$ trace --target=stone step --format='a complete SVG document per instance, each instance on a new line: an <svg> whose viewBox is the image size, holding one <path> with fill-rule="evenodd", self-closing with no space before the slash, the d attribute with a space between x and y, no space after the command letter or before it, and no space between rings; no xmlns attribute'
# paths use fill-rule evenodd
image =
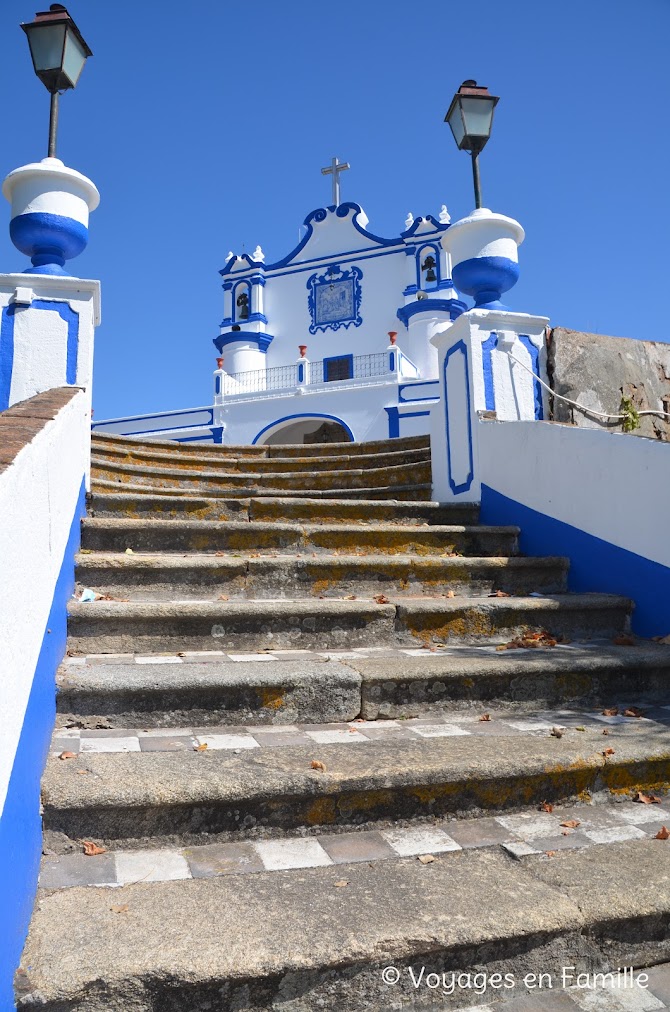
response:
<svg viewBox="0 0 670 1012"><path fill-rule="evenodd" d="M297 648L324 650L373 646L393 646L456 642L502 643L529 630L546 630L554 636L588 638L612 636L627 630L632 603L624 598L597 594L570 594L544 597L431 600L384 603L355 600L207 602L199 603L169 603L71 602L69 609L69 647L75 654L207 650L251 650Z"/></svg>
<svg viewBox="0 0 670 1012"><path fill-rule="evenodd" d="M195 453L218 459L222 453L231 454L237 457L245 456L251 459L294 456L365 455L377 453L430 449L430 436L415 436L354 443L300 444L286 444L265 446L253 445L227 445L213 446L199 443L196 452L192 445L162 440L103 433L93 431L92 436L92 448L114 448L130 451L143 450L168 451L176 457L186 456Z"/></svg>
<svg viewBox="0 0 670 1012"><path fill-rule="evenodd" d="M291 489L304 491L310 489L331 490L410 485L431 482L431 461L387 466L354 467L337 470L309 469L255 473L239 471L203 470L192 471L171 466L154 467L106 460L93 456L91 460L92 477L96 480L113 480L117 478L140 485L169 487L198 492L239 488Z"/></svg>
<svg viewBox="0 0 670 1012"><path fill-rule="evenodd" d="M379 468L430 463L430 448L404 450L390 449L384 452L348 454L340 450L338 454L294 456L259 456L239 455L223 446L217 456L200 453L192 448L190 452L176 455L170 448L135 448L108 446L93 446L93 457L99 467L113 463L123 467L130 465L149 467L160 470L165 468L189 471L214 471L221 474L240 472L250 474L311 471L346 471L350 469Z"/></svg>
<svg viewBox="0 0 670 1012"><path fill-rule="evenodd" d="M479 558L454 558L375 555L307 558L302 555L285 555L276 558L232 557L223 558L210 555L148 555L96 552L77 556L76 577L78 584L112 597L132 601L209 600L266 599L347 598L351 595L371 599L380 593L401 596L457 594L461 596L485 596L495 591L525 595L534 592L550 594L566 591L569 560L558 558L519 557Z"/></svg>
<svg viewBox="0 0 670 1012"><path fill-rule="evenodd" d="M105 517L160 519L243 520L315 523L388 523L412 525L474 525L478 522L479 508L476 504L442 504L435 502L409 502L394 500L341 500L333 498L275 498L268 496L256 498L213 498L190 496L171 496L123 492L114 493L94 493L89 496L89 516Z"/></svg>
<svg viewBox="0 0 670 1012"><path fill-rule="evenodd" d="M198 495L199 498L228 500L237 497L245 498L262 497L269 500L281 498L336 500L349 499L357 501L381 500L385 503L390 501L423 502L431 500L432 490L431 482L410 484L347 489L347 488L320 489L262 488L254 487L234 489L208 489L206 496ZM94 493L107 494L149 495L167 500L178 497L183 498L197 495L178 487L160 487L148 484L136 484L124 480L120 474L113 480L92 478L92 489Z"/></svg>
<svg viewBox="0 0 670 1012"><path fill-rule="evenodd" d="M438 525L421 526L380 524L300 524L296 523L215 521L87 518L82 523L82 548L87 551L125 552L129 547L135 552L214 552L219 551L249 553L279 552L332 553L353 555L384 554L438 555L446 557L451 553L480 556L504 556L516 554L519 528L513 527Z"/></svg>
<svg viewBox="0 0 670 1012"><path fill-rule="evenodd" d="M216 734L198 733L205 750L153 751L134 750L110 752L90 750L97 738L81 736L89 749L72 759L48 758L42 782L43 826L48 834L62 834L68 840L92 840L102 846L141 849L290 835L298 831L343 831L357 827L380 828L399 821L514 813L527 806L575 803L580 799L621 797L667 789L670 782L670 758L668 726L638 722L614 727L606 737L600 728L564 728L561 737L552 736L545 722L535 731L501 734L475 734L454 724L416 728L424 735L370 739L343 723L326 733L322 725L302 727L309 744L260 745L241 731L219 742ZM67 842L54 835L56 846L67 849ZM666 818L669 812L660 804L658 818ZM118 740L129 749L131 734ZM286 732L276 731L265 737L280 737Z"/></svg>
<svg viewBox="0 0 670 1012"><path fill-rule="evenodd" d="M113 889L71 888L42 893L34 913L19 980L20 1008L52 1012L149 1012L176 1010L238 1009L247 1012L285 1008L295 1012L354 1012L410 1007L427 1010L440 994L440 1009L451 1010L513 994L529 1003L541 992L524 990L525 974L551 974L553 1008L560 1008L562 980L575 984L577 973L659 963L670 956L667 842L636 840L515 861L499 850L473 849L442 853L429 865L410 857L285 871L131 884ZM425 983L428 973L453 982L455 974L470 974L470 988L453 987L452 996ZM657 1008L645 990L646 1003L626 1008ZM500 990L503 980L514 989Z"/></svg>
<svg viewBox="0 0 670 1012"><path fill-rule="evenodd" d="M545 707L599 707L597 720L603 728L631 722L623 715L628 707L647 701L644 711L668 700L667 686L670 678L670 649L659 645L619 646L600 643L591 646L573 645L550 649L497 651L493 648L452 647L434 654L423 650L412 655L403 649L344 651L342 657L326 652L277 651L263 654L234 654L234 661L221 651L180 656L70 658L59 671L57 704L60 725L68 721L88 727L181 728L248 724L261 726L348 721L360 716L371 721L445 716L454 720L490 711L491 720L476 728L489 734L496 731L496 709L522 714ZM618 707L621 716L602 717L602 708ZM541 719L561 722L560 715L549 718L543 712Z"/></svg>

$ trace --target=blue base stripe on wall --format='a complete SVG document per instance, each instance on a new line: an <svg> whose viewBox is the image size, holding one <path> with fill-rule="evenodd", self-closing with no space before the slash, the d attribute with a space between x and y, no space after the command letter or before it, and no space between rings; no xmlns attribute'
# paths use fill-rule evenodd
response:
<svg viewBox="0 0 670 1012"><path fill-rule="evenodd" d="M42 845L42 831L40 813L40 782L55 721L55 673L65 653L67 630L67 603L74 590L74 557L80 542L80 521L85 513L85 485L83 480L40 651L0 823L0 989L0 1011L14 1010L13 977L19 963L28 928L36 891Z"/></svg>
<svg viewBox="0 0 670 1012"><path fill-rule="evenodd" d="M521 527L520 550L524 555L562 555L571 559L568 580L569 590L577 592L603 592L623 595L635 601L632 623L633 631L644 638L670 633L670 611L667 600L667 591L670 584L670 568L619 547L570 525L528 507L482 484L480 520L482 524L512 524Z"/></svg>

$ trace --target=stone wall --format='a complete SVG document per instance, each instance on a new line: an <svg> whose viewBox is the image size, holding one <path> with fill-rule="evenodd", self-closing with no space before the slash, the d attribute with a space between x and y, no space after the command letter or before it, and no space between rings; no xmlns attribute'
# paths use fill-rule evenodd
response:
<svg viewBox="0 0 670 1012"><path fill-rule="evenodd" d="M557 327L552 330L548 343L548 370L551 386L558 393L599 411L619 413L622 396L630 399L637 410L656 409L670 412L670 344L580 332ZM590 428L604 428L621 431L622 423L596 418L553 398L553 420ZM634 430L635 434L670 441L670 419L646 416L640 419L640 427Z"/></svg>

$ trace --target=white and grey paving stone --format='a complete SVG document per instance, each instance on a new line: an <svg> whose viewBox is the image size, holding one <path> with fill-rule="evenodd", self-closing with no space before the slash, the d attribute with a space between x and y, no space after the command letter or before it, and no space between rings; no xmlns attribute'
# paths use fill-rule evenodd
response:
<svg viewBox="0 0 670 1012"><path fill-rule="evenodd" d="M144 881L168 881L179 878L203 878L263 871L286 871L324 866L432 855L447 860L450 853L481 847L501 847L511 858L550 860L554 851L654 837L662 825L670 826L670 799L667 807L661 804L645 805L630 801L557 807L550 813L539 811L464 820L436 820L434 824L287 838L206 844L192 847L137 850L118 850L89 858L83 853L43 857L39 887L53 889L84 885L112 886ZM574 830L560 824L574 819L580 823Z"/></svg>

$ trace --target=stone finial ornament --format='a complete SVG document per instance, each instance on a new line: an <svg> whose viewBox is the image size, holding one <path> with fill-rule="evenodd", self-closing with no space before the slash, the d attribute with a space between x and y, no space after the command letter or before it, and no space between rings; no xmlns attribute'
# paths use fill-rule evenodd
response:
<svg viewBox="0 0 670 1012"><path fill-rule="evenodd" d="M451 221L451 216L448 211L446 204L442 204L439 216L439 222L442 224L449 224Z"/></svg>
<svg viewBox="0 0 670 1012"><path fill-rule="evenodd" d="M405 220L405 230L410 229L414 222L414 217L412 213L413 212L409 212Z"/></svg>
<svg viewBox="0 0 670 1012"><path fill-rule="evenodd" d="M524 230L516 220L481 207L467 217L452 224L441 238L442 247L451 255L453 280L457 290L475 298L475 308L503 310L507 308L500 301L500 296L515 285L519 277L518 248L525 238Z"/></svg>
<svg viewBox="0 0 670 1012"><path fill-rule="evenodd" d="M257 245L252 255L251 254L251 259L256 262L263 262L265 259L265 255L260 245Z"/></svg>
<svg viewBox="0 0 670 1012"><path fill-rule="evenodd" d="M10 172L3 183L2 192L11 205L10 238L18 250L30 257L33 265L22 273L69 276L64 267L66 261L79 255L87 246L89 213L97 208L100 198L98 190L90 179L73 169L67 167L58 158L46 158L39 162L27 164Z"/></svg>

